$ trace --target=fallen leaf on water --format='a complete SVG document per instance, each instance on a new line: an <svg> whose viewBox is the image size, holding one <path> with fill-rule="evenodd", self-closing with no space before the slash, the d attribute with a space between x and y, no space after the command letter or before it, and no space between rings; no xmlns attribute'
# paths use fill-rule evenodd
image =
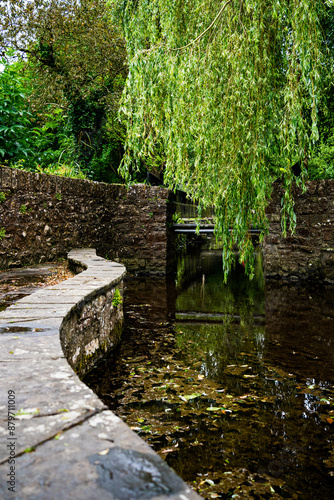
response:
<svg viewBox="0 0 334 500"><path fill-rule="evenodd" d="M161 453L169 453L175 451L175 450L178 446L178 444L173 448L172 448L161 450Z"/></svg>
<svg viewBox="0 0 334 500"><path fill-rule="evenodd" d="M201 393L192 393L194 394L179 396L183 401L187 402L193 399L195 399L201 396Z"/></svg>
<svg viewBox="0 0 334 500"><path fill-rule="evenodd" d="M332 418L327 418L327 422L330 424L332 424L334 421Z"/></svg>

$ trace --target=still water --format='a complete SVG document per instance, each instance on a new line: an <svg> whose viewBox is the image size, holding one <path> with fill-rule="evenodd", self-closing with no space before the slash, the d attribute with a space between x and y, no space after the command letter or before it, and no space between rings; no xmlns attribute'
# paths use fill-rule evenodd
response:
<svg viewBox="0 0 334 500"><path fill-rule="evenodd" d="M252 498L333 499L334 493L334 287L302 286L264 281L260 255L256 255L256 276L251 282L245 277L242 266L237 263L226 285L222 282L221 251L202 247L193 253L179 256L175 279L141 277L127 279L124 298L125 322L122 345L93 371L85 381L105 403L147 441L181 477L191 485L205 498Z"/></svg>

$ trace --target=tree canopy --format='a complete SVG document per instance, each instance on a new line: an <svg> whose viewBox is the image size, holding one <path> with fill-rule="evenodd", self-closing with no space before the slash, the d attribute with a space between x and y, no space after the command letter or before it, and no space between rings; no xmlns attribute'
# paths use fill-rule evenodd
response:
<svg viewBox="0 0 334 500"><path fill-rule="evenodd" d="M95 161L94 155L102 156L106 152L102 146L120 141L116 133L112 136L112 131L117 125L116 117L119 99L122 92L127 72L125 42L120 30L112 21L110 11L105 0L33 0L7 0L0 3L0 50L4 56L9 48L22 55L27 62L26 73L29 72L32 91L29 98L33 110L42 114L53 106L65 109L75 138L80 162L86 166ZM108 120L113 123L106 129ZM118 124L118 133L122 133Z"/></svg>
<svg viewBox="0 0 334 500"><path fill-rule="evenodd" d="M248 272L252 273L252 246L248 231L251 226L267 229L266 208L274 180L281 176L285 191L282 207L282 233L294 229L296 220L293 210L292 185L295 179L292 168L296 161L301 160L302 174L298 180L303 184L307 160L318 137L317 117L325 73L333 67L330 48L331 30L324 31L324 21L333 10L333 1L319 0L202 0L114 0L123 24L129 59L129 72L121 109L128 126L126 149L122 170L126 177L135 163L147 162L159 152L165 181L169 186L183 189L203 207L214 206L216 210L216 231L223 239L223 258L225 271L231 265L234 242L238 244Z"/></svg>

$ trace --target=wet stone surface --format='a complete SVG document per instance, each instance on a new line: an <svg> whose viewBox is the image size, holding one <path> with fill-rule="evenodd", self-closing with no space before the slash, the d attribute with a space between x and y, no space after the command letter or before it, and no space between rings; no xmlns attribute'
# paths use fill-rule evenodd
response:
<svg viewBox="0 0 334 500"><path fill-rule="evenodd" d="M150 455L129 449L123 449L116 446L111 449L107 455L93 455L90 459L91 463L95 464L97 468L99 476L98 482L101 487L107 490L113 491L119 500L127 500L134 498L150 499L160 495L169 495L178 490L181 491L183 486L182 481L167 467L165 463L160 461L157 456Z"/></svg>
<svg viewBox="0 0 334 500"><path fill-rule="evenodd" d="M202 251L199 255L180 259L175 283L157 279L143 278L126 282L125 301L125 329L122 343L118 350L85 379L103 401L154 448L175 471L205 498L251 498L332 499L334 488L334 319L333 315L334 289L330 287L281 286L276 282L264 284L259 260L256 279L250 283L244 278L242 267L237 265L228 285L223 285L219 253Z"/></svg>
<svg viewBox="0 0 334 500"><path fill-rule="evenodd" d="M74 275L68 268L67 261L60 263L47 263L34 266L27 268L17 268L5 271L0 271L0 311L4 310L12 304L24 297L30 295L38 289L55 284L74 276ZM4 333L0 329L0 333Z"/></svg>

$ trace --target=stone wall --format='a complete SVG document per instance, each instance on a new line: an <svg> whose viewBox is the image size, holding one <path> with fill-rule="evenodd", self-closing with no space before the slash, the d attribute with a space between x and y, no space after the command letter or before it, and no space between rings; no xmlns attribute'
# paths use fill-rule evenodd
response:
<svg viewBox="0 0 334 500"><path fill-rule="evenodd" d="M107 261L94 255L94 249L88 251L82 250L74 250L67 255L70 266L78 270L84 261L90 263L90 269L78 277L84 279L88 272L87 282L81 281L81 287L91 288L95 285L86 283L96 283L97 291L93 290L80 300L76 304L65 316L60 327L60 339L63 351L69 364L78 375L82 377L91 370L98 360L116 347L120 340L123 323L123 283L122 279L125 274L125 268L119 264ZM78 283L73 285L73 296L77 293ZM63 284L69 286L76 280L72 279ZM110 283L105 283L105 275L109 276Z"/></svg>
<svg viewBox="0 0 334 500"><path fill-rule="evenodd" d="M307 181L307 190L304 194L298 187L294 187L295 205L295 211L297 218L297 227L294 235L289 235L284 239L281 234L281 223L280 212L283 192L281 184L275 183L271 202L267 210L270 226L269 234L265 239L263 247L266 278L284 278L288 280L307 279L315 279L334 283L334 180L325 180L321 181Z"/></svg>
<svg viewBox="0 0 334 500"><path fill-rule="evenodd" d="M172 253L168 247L169 237L169 204L170 192L164 188L141 185L126 186L114 184L112 185L85 180L72 179L42 174L36 174L8 168L0 167L0 193L4 193L0 198L0 226L6 233L0 237L0 269L21 265L26 265L63 258L72 248L83 247L91 247L96 248L98 255L124 264L130 272L165 273Z"/></svg>

